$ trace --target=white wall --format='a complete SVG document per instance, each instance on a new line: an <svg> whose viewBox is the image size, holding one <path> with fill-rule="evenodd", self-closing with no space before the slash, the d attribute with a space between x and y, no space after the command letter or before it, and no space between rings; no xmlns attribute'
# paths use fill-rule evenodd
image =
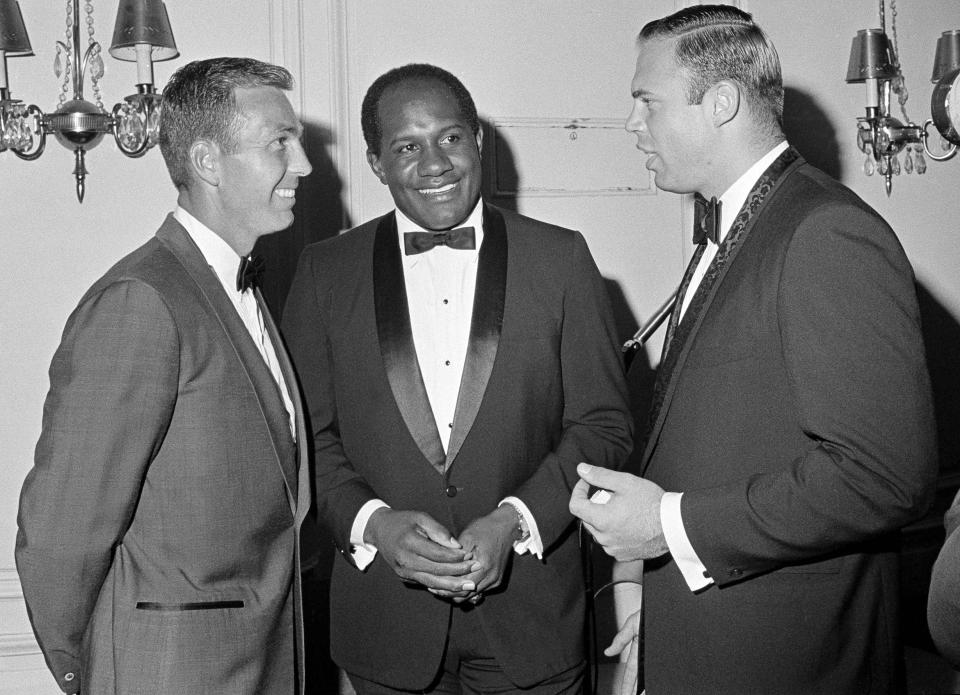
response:
<svg viewBox="0 0 960 695"><path fill-rule="evenodd" d="M145 241L174 204L175 195L157 151L137 160L125 159L108 140L88 155L87 199L79 206L73 193L72 154L52 140L40 160L26 163L0 152L0 231L4 260L0 283L3 308L0 324L0 591L0 694L56 692L31 638L13 563L17 497L39 433L43 397L48 386L46 371L66 317L84 290L122 255ZM807 95L811 126L794 114L787 120L810 148L826 145L823 157L838 164L842 179L889 220L898 232L923 284L952 330L960 319L960 253L958 245L960 158L944 163L929 162L926 176L901 176L894 181L893 195L887 199L880 179L863 177L854 139L854 118L862 113L862 88L843 83L850 42L857 29L878 26L875 0L836 3L832 0L750 0L744 4L768 30L780 50L787 87ZM304 60L325 65L294 96L308 122L327 133L312 151L326 155L327 174L348 183L366 174L364 161L352 161L363 147L337 140L347 108L342 102L342 62L350 60L349 52L337 54L345 0L323 2L295 0L165 0L182 57L156 66L156 82L162 85L175 68L192 59L231 54L284 62L299 75ZM919 0L899 7L901 55L911 93L909 112L917 121L929 115L930 75L935 40L943 29L960 28L960 3L955 0ZM36 56L8 60L12 96L52 110L59 88L52 71L54 41L63 37L62 4L20 1ZM103 89L108 105L133 91L134 66L107 58ZM628 87L634 55L625 52L622 64L610 68L624 83L610 83L623 107L611 116L625 117L629 108ZM111 37L116 2L99 2L96 15L98 37L106 43ZM948 362L959 348L944 345L935 347ZM349 209L349 196L343 196L351 219L360 222L365 211ZM490 84L468 86L479 92L493 88L498 75L489 74ZM314 204L335 207L340 203L331 198ZM456 2L468 18L471 3ZM538 11L549 11L550 2L537 2ZM570 31L576 31L576 18L571 16Z"/></svg>

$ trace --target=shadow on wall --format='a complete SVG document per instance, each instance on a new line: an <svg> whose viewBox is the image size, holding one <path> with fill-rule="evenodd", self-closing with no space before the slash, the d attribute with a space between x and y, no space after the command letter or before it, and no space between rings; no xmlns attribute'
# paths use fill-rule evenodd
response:
<svg viewBox="0 0 960 695"><path fill-rule="evenodd" d="M483 178L482 189L485 200L503 209L519 212L518 192L514 190L498 190L497 181L516 182L516 189L522 189L521 177L516 165L515 154L506 139L495 140L492 123L481 119L481 128L483 132L482 169ZM589 649L592 644L592 657L597 664L617 660L602 656L602 650L617 631L612 594L608 590L593 602L586 626L586 641ZM640 350L633 359L629 373L630 403L636 429L644 426L651 398L655 374L645 351ZM618 348L637 331L639 323L619 283L609 278L604 278L615 321ZM584 571L589 573L592 583L591 593L611 581L612 560L597 544L587 543L588 550L584 558ZM587 676L592 683L598 675L592 671Z"/></svg>
<svg viewBox="0 0 960 695"><path fill-rule="evenodd" d="M307 245L332 237L352 225L342 203L341 193L343 185L338 172L327 154L327 147L334 142L334 133L324 125L307 122L304 126L304 145L313 168L311 175L300 180L294 209L295 221L289 229L258 239L254 252L264 257L266 268L262 283L264 298L278 323L302 251ZM338 670L330 658L329 629L329 581L333 559L334 547L330 534L317 523L314 509L301 526L301 553L302 561L307 695L325 695L338 692Z"/></svg>
<svg viewBox="0 0 960 695"><path fill-rule="evenodd" d="M266 265L262 286L264 297L275 319L279 324L284 303L302 250L306 245L335 236L352 225L343 206L341 196L343 185L338 172L327 154L327 147L336 140L332 131L323 124L306 122L304 126L304 145L313 168L311 175L300 180L294 210L295 220L291 228L260 238L253 251L264 258Z"/></svg>
<svg viewBox="0 0 960 695"><path fill-rule="evenodd" d="M785 86L783 129L788 141L794 146L807 161L837 180L842 180L843 175L842 165L839 156L839 147L834 127L813 96L794 88Z"/></svg>

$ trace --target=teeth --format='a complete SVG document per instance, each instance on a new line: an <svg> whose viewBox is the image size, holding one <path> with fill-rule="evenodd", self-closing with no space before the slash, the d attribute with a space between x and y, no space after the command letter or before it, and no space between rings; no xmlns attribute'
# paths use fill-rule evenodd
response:
<svg viewBox="0 0 960 695"><path fill-rule="evenodd" d="M295 198L295 189L282 188L284 189L275 189L275 193L280 197L285 198Z"/></svg>
<svg viewBox="0 0 960 695"><path fill-rule="evenodd" d="M456 187L456 183L452 183L445 186L439 188L431 189L418 189L419 192L424 195L440 195L449 191Z"/></svg>

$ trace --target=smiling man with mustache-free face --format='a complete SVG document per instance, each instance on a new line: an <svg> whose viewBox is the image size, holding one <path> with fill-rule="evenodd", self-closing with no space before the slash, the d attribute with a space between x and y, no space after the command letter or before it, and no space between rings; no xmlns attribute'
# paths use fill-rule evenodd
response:
<svg viewBox="0 0 960 695"><path fill-rule="evenodd" d="M373 82L362 103L362 122L368 162L379 180L389 188L396 208L343 234L305 249L284 310L285 334L301 378L313 428L319 513L340 549L331 581L331 652L360 695L415 691L434 694L464 691L579 694L583 680L583 586L577 539L566 503L578 461L615 468L624 461L631 437L623 376L605 286L581 234L497 208L481 199L480 122L470 94L455 76L433 65L414 64L391 70Z"/></svg>
<svg viewBox="0 0 960 695"><path fill-rule="evenodd" d="M426 80L410 80L399 84L384 93L379 103L379 118L381 134L379 151L368 149L367 158L374 172L383 184L387 185L398 208L413 221L432 231L448 230L463 222L473 210L480 196L481 176L480 150L482 137L480 131L474 132L451 91L439 82Z"/></svg>

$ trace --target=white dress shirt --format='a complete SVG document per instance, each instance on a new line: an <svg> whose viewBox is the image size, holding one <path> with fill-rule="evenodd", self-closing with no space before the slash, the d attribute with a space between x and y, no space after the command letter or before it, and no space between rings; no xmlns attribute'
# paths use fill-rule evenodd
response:
<svg viewBox="0 0 960 695"><path fill-rule="evenodd" d="M403 270L411 330L420 370L444 451L448 448L468 345L475 292L479 253L483 239L482 200L459 227L474 227L475 246L473 250L454 249L441 245L422 253L402 256ZM389 505L375 498L362 506L351 528L350 541L353 547L353 560L363 570L375 557L376 549L362 540L366 525L373 512ZM500 502L512 504L522 515L530 531L530 538L514 545L516 552L532 552L542 558L542 542L533 516L524 503L515 497L508 497ZM404 233L424 230L397 209L395 213L399 246L402 252Z"/></svg>
<svg viewBox="0 0 960 695"><path fill-rule="evenodd" d="M199 221L183 208L178 206L174 213L174 218L182 225L198 247L202 255L217 277L238 313L278 385L289 420L291 434L296 438L295 410L279 365L275 349L264 325L264 320L252 290L240 292L236 289L236 278L241 258L222 238Z"/></svg>
<svg viewBox="0 0 960 695"><path fill-rule="evenodd" d="M681 492L666 492L661 499L660 515L664 536L670 553L684 577L691 591L697 591L713 584L713 580L693 548L686 533L681 516ZM718 242L722 243L751 190L763 173L789 145L784 141L772 149L745 172L719 199L721 206ZM682 319L720 246L708 240L706 249L700 259L684 296L680 315Z"/></svg>

